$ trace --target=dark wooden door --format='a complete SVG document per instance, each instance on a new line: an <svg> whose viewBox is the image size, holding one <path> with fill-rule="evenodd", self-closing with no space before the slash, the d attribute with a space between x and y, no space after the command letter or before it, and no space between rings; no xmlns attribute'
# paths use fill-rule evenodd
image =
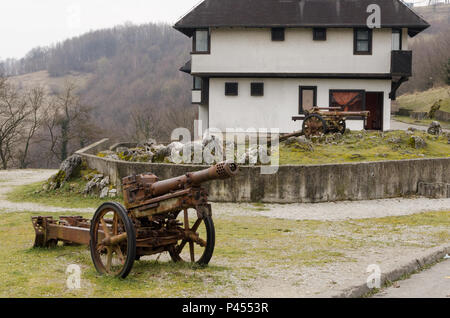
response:
<svg viewBox="0 0 450 318"><path fill-rule="evenodd" d="M366 92L366 110L371 112L367 120L365 130L383 130L383 106L384 92Z"/></svg>

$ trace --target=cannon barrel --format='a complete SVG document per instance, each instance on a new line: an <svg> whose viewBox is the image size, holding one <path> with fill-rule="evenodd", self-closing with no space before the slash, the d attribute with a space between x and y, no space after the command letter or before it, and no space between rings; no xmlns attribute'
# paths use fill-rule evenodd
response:
<svg viewBox="0 0 450 318"><path fill-rule="evenodd" d="M181 176L161 181L156 182L152 184L150 192L152 195L154 197L166 194L173 191L185 188L186 185L198 186L202 183L218 179L226 179L234 176L239 172L238 166L236 163L229 161L225 162L219 163L206 169L200 171L187 173L186 175Z"/></svg>

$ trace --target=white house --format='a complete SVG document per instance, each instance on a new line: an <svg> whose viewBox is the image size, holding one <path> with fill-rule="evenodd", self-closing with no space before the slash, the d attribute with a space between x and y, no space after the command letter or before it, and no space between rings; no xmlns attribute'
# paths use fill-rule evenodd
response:
<svg viewBox="0 0 450 318"><path fill-rule="evenodd" d="M390 115L391 103L399 86L411 76L412 52L408 50L408 39L426 29L430 25L399 0L205 0L177 22L173 27L193 39L191 58L180 70L193 75L192 102L199 105L199 119L203 121L203 128L279 128L281 133L289 133L301 129L301 122L292 122L292 117L315 105L322 107L341 106L348 110L370 110L370 116L366 122L358 118L349 119L346 126L352 129L388 130L390 126ZM379 5L381 24L379 28L369 28L367 22L369 16L374 13L367 8L374 4Z"/></svg>

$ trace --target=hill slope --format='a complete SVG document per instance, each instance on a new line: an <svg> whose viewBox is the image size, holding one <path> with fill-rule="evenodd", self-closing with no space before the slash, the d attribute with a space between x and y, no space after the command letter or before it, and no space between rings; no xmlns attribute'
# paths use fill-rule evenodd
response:
<svg viewBox="0 0 450 318"><path fill-rule="evenodd" d="M76 81L83 103L92 107L98 129L98 138L105 136L121 139L137 139L149 136L139 136L135 129L137 118L145 121L152 134L166 136L175 128L181 126L189 128L196 113L189 100L189 92L191 84L190 77L180 72L179 68L189 59L190 40L166 24L154 24L136 25L129 24L108 29L95 31L65 41L48 48L35 48L24 58L18 61L6 61L3 67L10 74L18 74L11 79L20 86L40 85L46 87L53 93L61 89L66 81Z"/></svg>

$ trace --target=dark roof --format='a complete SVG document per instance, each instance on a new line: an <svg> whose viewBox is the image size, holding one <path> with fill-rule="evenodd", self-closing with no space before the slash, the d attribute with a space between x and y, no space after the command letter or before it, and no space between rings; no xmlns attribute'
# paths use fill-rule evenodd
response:
<svg viewBox="0 0 450 318"><path fill-rule="evenodd" d="M427 28L429 24L399 0L205 0L175 24L174 28L191 37L195 28L218 27L350 27L365 27L367 18L371 14L366 12L369 4L378 4L381 8L381 26L389 28L394 27L409 28L409 34L413 36Z"/></svg>
<svg viewBox="0 0 450 318"><path fill-rule="evenodd" d="M186 73L191 74L191 60L187 61L189 62L186 62L184 66L183 66L179 69L181 72L185 72Z"/></svg>

